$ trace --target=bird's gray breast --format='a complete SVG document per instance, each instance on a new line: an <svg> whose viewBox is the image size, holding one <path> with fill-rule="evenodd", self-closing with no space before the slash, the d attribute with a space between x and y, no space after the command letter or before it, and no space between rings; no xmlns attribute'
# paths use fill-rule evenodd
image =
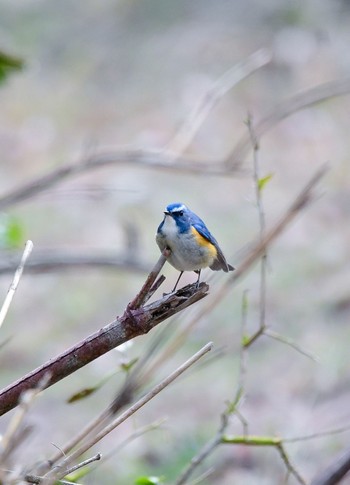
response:
<svg viewBox="0 0 350 485"><path fill-rule="evenodd" d="M163 224L156 236L156 241L161 251L168 247L172 251L168 259L169 263L180 271L191 271L200 269L209 266L208 256L209 257L207 249L204 247L199 246L191 230L180 233L176 224L172 217L166 216Z"/></svg>

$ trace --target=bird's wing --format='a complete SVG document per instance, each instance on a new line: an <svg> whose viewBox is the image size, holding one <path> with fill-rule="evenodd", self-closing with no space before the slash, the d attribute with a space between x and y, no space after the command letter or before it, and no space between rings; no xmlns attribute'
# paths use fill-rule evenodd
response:
<svg viewBox="0 0 350 485"><path fill-rule="evenodd" d="M216 240L212 235L205 225L202 220L198 220L192 223L192 225L197 232L208 241L215 246L216 250L216 257L213 263L210 268L214 270L222 270L226 272L234 268L228 264Z"/></svg>
<svg viewBox="0 0 350 485"><path fill-rule="evenodd" d="M217 248L218 244L216 240L212 235L205 225L202 221L196 221L191 224L198 233L203 237Z"/></svg>

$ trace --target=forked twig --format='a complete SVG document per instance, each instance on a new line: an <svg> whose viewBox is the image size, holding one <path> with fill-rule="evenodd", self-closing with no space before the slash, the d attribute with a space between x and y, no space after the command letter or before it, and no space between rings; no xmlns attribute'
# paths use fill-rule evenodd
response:
<svg viewBox="0 0 350 485"><path fill-rule="evenodd" d="M278 437L262 436L248 435L250 436L223 436L222 441L223 444L230 444L262 447L273 447L277 449L287 469L297 480L301 485L306 485L306 482L291 462L289 457L284 448L283 443L283 439Z"/></svg>

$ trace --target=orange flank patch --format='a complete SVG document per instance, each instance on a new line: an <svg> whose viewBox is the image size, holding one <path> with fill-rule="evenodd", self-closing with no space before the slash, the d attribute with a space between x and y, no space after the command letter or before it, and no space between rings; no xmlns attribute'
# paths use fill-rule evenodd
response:
<svg viewBox="0 0 350 485"><path fill-rule="evenodd" d="M215 259L217 255L217 251L215 246L198 232L193 226L191 229L192 230L192 234L194 235L199 246L206 247L209 251L210 255Z"/></svg>

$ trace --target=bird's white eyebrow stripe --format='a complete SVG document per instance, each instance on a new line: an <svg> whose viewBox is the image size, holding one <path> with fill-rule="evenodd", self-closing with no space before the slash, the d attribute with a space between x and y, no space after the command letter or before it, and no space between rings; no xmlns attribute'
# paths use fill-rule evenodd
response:
<svg viewBox="0 0 350 485"><path fill-rule="evenodd" d="M182 205L179 206L172 209L171 212L176 212L181 211L186 209L186 206L182 204Z"/></svg>

